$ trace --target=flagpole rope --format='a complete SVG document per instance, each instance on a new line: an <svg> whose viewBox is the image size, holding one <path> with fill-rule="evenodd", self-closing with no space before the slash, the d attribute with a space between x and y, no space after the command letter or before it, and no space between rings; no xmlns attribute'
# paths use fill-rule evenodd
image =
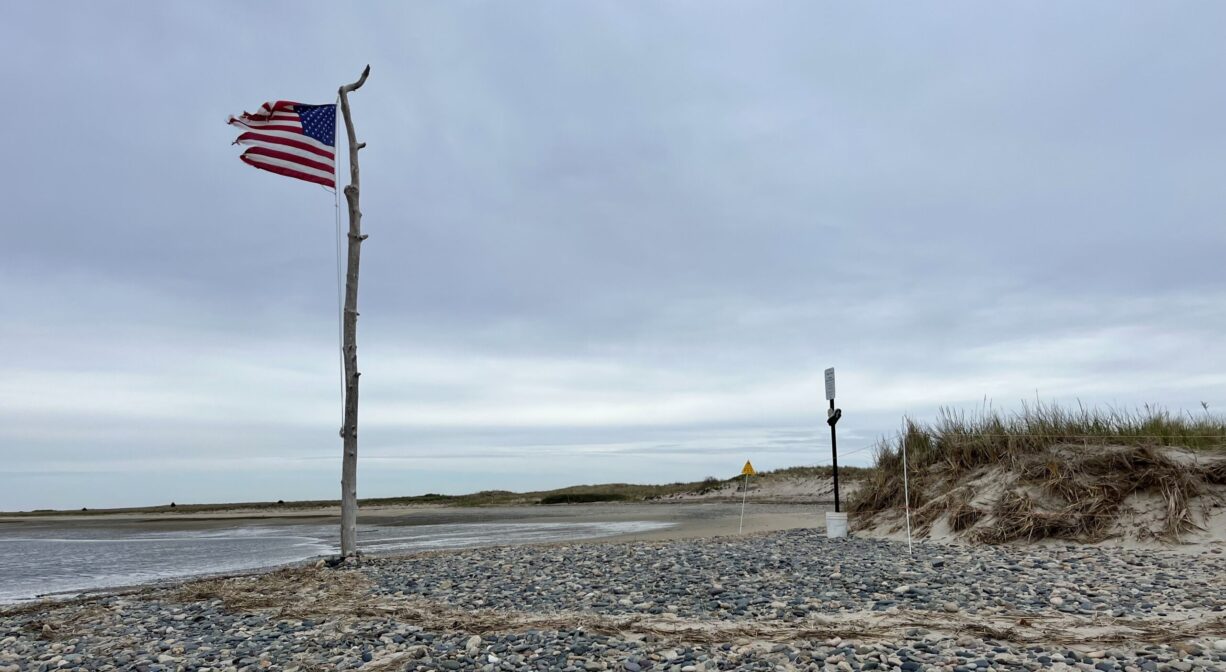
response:
<svg viewBox="0 0 1226 672"><path fill-rule="evenodd" d="M336 311L337 321L337 341L338 367L340 383L340 420L342 427L344 423L345 395L344 355L343 348L343 297L342 278L343 274L342 265L342 233L341 216L339 208L339 161L334 161L334 188L335 240L337 307ZM339 115L334 115L334 138L339 138ZM340 98L339 93L336 100L336 109L340 110Z"/></svg>

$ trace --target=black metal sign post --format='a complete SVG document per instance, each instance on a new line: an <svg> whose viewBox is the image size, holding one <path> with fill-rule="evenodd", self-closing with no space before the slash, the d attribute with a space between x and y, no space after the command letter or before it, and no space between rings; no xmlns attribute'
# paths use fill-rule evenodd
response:
<svg viewBox="0 0 1226 672"><path fill-rule="evenodd" d="M834 419L835 407L833 398L830 402L828 421L830 427L832 448L833 482L835 505L835 512L840 512L840 502L838 472L837 451L837 442L835 422L830 422Z"/></svg>
<svg viewBox="0 0 1226 672"><path fill-rule="evenodd" d="M825 385L826 397L829 402L829 406L827 422L830 427L831 434L833 482L836 513L840 512L839 482L838 477L837 446L836 425L841 416L841 409L835 408L835 382L834 367L825 370Z"/></svg>

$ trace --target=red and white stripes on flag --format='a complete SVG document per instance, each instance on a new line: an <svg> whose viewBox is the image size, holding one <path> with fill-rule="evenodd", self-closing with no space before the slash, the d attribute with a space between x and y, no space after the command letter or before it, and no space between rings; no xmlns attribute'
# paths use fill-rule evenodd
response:
<svg viewBox="0 0 1226 672"><path fill-rule="evenodd" d="M228 124L244 130L233 143L248 146L240 158L253 167L335 189L335 139L336 105L306 105L289 101L262 104L257 113L244 113L238 117L229 117Z"/></svg>

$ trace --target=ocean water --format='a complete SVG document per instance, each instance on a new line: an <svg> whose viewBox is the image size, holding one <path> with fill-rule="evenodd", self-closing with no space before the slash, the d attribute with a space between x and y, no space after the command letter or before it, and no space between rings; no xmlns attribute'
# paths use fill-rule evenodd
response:
<svg viewBox="0 0 1226 672"><path fill-rule="evenodd" d="M0 530L0 602L17 602L42 596L137 584L158 580L261 569L339 552L338 526L297 524L246 526L212 530L155 532L118 528L94 528L74 529L59 527ZM359 548L367 554L387 554L499 544L514 544L594 538L669 527L670 523L633 521L578 523L552 522L510 523L469 523L405 526L360 525L358 530Z"/></svg>

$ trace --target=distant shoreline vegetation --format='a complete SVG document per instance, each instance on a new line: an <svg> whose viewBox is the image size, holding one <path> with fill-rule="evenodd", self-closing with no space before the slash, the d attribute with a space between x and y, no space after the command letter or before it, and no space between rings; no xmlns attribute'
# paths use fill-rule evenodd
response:
<svg viewBox="0 0 1226 672"><path fill-rule="evenodd" d="M433 505L455 507L516 506L616 502L648 502L674 495L708 493L740 480L740 474L724 478L708 477L704 480L663 484L631 484L623 483L580 485L545 491L516 492L500 490L488 490L462 495L449 495L434 493L412 496L360 499L360 507ZM252 502L193 504L175 503L157 506L101 509L90 508L61 510L41 509L32 511L0 512L0 516L13 517L74 516L99 516L119 514L187 514L220 513L239 510L275 512L339 507L339 500L317 500L287 501L280 500L273 502ZM829 478L833 472L831 466L794 466L771 471L759 472L753 479ZM840 470L840 479L855 480L866 478L870 470L862 467L842 466Z"/></svg>
<svg viewBox="0 0 1226 672"><path fill-rule="evenodd" d="M608 493L592 492L590 493L564 494L556 494L543 497L538 502L543 505L562 504L607 502L616 501L626 501L626 496L618 493Z"/></svg>

